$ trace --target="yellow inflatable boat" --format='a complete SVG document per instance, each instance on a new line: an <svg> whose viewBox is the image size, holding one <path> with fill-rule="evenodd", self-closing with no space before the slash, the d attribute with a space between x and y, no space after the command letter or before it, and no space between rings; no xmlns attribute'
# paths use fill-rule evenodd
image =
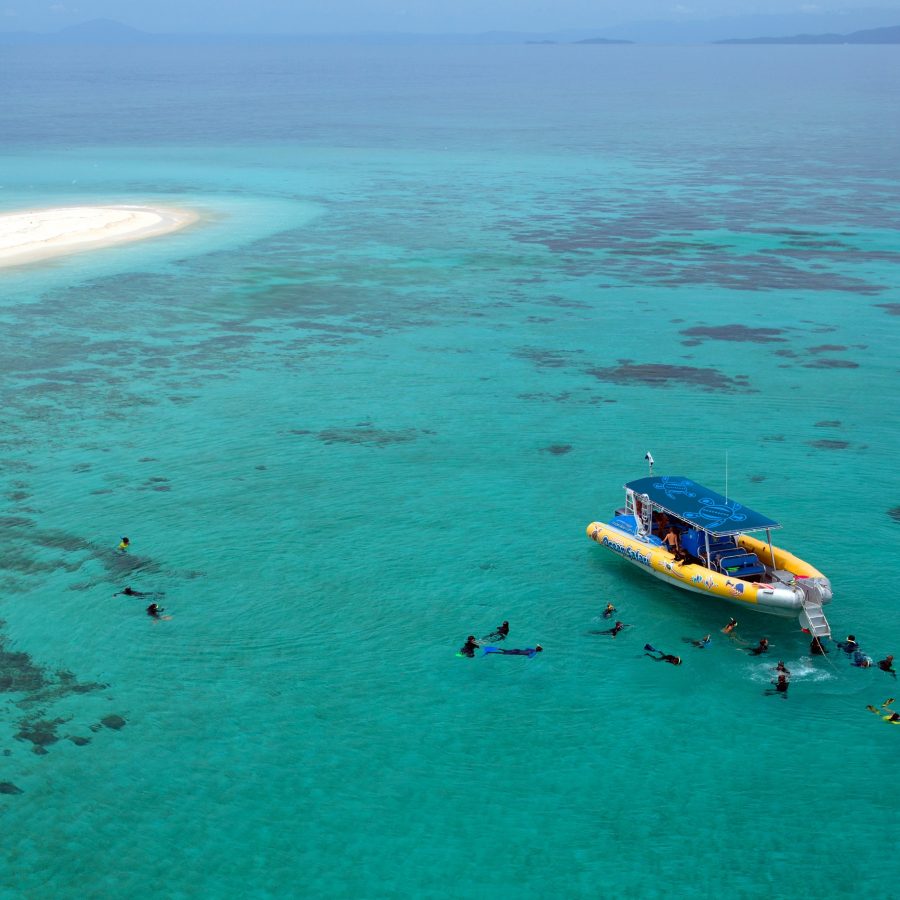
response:
<svg viewBox="0 0 900 900"><path fill-rule="evenodd" d="M609 522L592 522L587 529L588 537L654 576L686 590L707 594L779 616L799 617L801 626L817 637L831 637L830 628L821 608L833 598L830 582L820 571L792 554L771 544L771 530L780 527L779 523L682 476L651 476L625 484L626 502ZM766 540L750 535L764 532Z"/></svg>

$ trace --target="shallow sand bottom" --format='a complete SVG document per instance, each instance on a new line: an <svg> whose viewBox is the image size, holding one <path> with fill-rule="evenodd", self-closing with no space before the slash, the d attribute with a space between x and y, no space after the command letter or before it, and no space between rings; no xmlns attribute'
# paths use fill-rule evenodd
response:
<svg viewBox="0 0 900 900"><path fill-rule="evenodd" d="M132 205L66 207L24 211L0 216L0 267L24 264L67 254L160 236L182 229L198 221L199 215L193 211L176 208Z"/></svg>

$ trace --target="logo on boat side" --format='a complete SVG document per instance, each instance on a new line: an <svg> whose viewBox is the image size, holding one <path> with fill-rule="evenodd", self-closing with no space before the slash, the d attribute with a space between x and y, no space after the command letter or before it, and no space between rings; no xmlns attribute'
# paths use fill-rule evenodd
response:
<svg viewBox="0 0 900 900"><path fill-rule="evenodd" d="M614 551L635 561L648 566L652 565L649 557L635 549L611 540L605 535L601 541L601 545L605 545Z"/></svg>

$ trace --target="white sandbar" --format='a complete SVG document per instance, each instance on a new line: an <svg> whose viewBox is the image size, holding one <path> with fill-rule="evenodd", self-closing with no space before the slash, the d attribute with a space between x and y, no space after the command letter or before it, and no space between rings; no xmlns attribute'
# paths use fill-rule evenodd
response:
<svg viewBox="0 0 900 900"><path fill-rule="evenodd" d="M0 214L0 267L24 264L59 256L164 235L184 228L198 221L199 215L193 211L174 208L133 205L66 207L24 211L10 214Z"/></svg>

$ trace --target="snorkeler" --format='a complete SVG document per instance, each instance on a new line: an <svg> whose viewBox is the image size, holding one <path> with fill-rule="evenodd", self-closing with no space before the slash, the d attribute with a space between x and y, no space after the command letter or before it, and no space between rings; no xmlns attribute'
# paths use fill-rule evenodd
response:
<svg viewBox="0 0 900 900"><path fill-rule="evenodd" d="M694 646L701 649L705 649L709 647L711 643L711 635L707 634L706 636L699 640L694 640L689 638L685 638L685 641L690 643Z"/></svg>
<svg viewBox="0 0 900 900"><path fill-rule="evenodd" d="M828 652L821 640L818 636L814 636L810 645L810 655L827 655Z"/></svg>
<svg viewBox="0 0 900 900"><path fill-rule="evenodd" d="M877 662L878 668L890 674L896 679L896 672L893 667L892 664L894 658L893 655L889 655L884 659Z"/></svg>
<svg viewBox="0 0 900 900"><path fill-rule="evenodd" d="M748 650L751 655L760 655L768 652L769 648L769 643L766 638L762 638L757 646Z"/></svg>
<svg viewBox="0 0 900 900"><path fill-rule="evenodd" d="M602 616L607 619L610 618L617 610L611 602L607 604Z"/></svg>
<svg viewBox="0 0 900 900"><path fill-rule="evenodd" d="M123 553L127 552L130 545L130 541L127 536L123 536L117 548L117 552Z"/></svg>
<svg viewBox="0 0 900 900"><path fill-rule="evenodd" d="M629 624L623 623L620 621L616 621L613 628L602 630L593 630L589 633L598 634L607 634L614 638L620 632L625 628L632 626Z"/></svg>
<svg viewBox="0 0 900 900"><path fill-rule="evenodd" d="M851 655L860 649L859 645L855 638L852 634L847 636L846 640L837 642L837 646L847 654L848 656Z"/></svg>
<svg viewBox="0 0 900 900"><path fill-rule="evenodd" d="M778 675L777 681L770 682L774 685L774 690L768 688L764 693L768 695L782 694L783 699L787 699L787 694L789 686L789 681L787 677L784 673Z"/></svg>
<svg viewBox="0 0 900 900"><path fill-rule="evenodd" d="M479 646L478 642L472 634L467 637L466 643L460 648L459 653L470 658L474 658L475 651Z"/></svg>
<svg viewBox="0 0 900 900"><path fill-rule="evenodd" d="M150 596L152 595L148 592L136 591L128 585L121 591L112 595L117 596L122 595L142 598Z"/></svg>
<svg viewBox="0 0 900 900"><path fill-rule="evenodd" d="M738 625L737 619L730 618L729 622L722 630L723 633L730 635Z"/></svg>
<svg viewBox="0 0 900 900"><path fill-rule="evenodd" d="M869 668L872 664L871 658L865 655L862 651L858 650L853 653L851 660L851 666L863 668Z"/></svg>
<svg viewBox="0 0 900 900"><path fill-rule="evenodd" d="M789 676L791 670L787 669L783 660L778 662L778 663L774 668L775 671Z"/></svg>
<svg viewBox="0 0 900 900"><path fill-rule="evenodd" d="M164 609L158 606L158 604L154 602L149 605L146 609L147 614L152 617L159 619Z"/></svg>
<svg viewBox="0 0 900 900"><path fill-rule="evenodd" d="M890 704L893 703L893 697L882 704L882 709L878 709L872 705L867 705L865 709L881 717L883 721L894 724L900 724L900 713L894 711L890 708Z"/></svg>
<svg viewBox="0 0 900 900"><path fill-rule="evenodd" d="M485 647L482 655L487 655L493 653L504 655L509 655L526 656L530 658L534 657L538 653L544 652L541 644L536 644L534 648L508 649L504 649L493 647Z"/></svg>
<svg viewBox="0 0 900 900"><path fill-rule="evenodd" d="M481 638L481 641L490 641L492 640L497 641L504 640L508 635L510 630L508 621L502 621L504 622L491 633Z"/></svg>
<svg viewBox="0 0 900 900"><path fill-rule="evenodd" d="M644 655L656 661L664 661L677 666L682 664L682 659L675 655L667 654L662 651L652 647L650 644L645 644L644 650L647 651ZM659 656L653 656L652 653L659 653Z"/></svg>

